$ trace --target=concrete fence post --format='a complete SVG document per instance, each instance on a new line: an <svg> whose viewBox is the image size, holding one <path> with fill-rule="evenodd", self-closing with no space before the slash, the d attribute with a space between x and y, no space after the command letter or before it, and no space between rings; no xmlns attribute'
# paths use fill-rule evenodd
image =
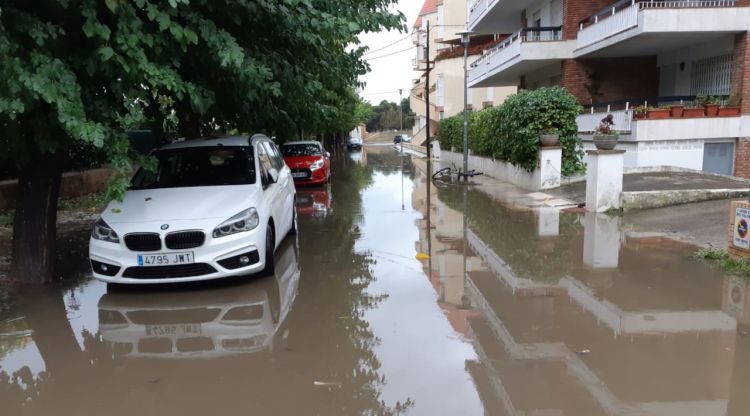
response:
<svg viewBox="0 0 750 416"><path fill-rule="evenodd" d="M586 210L592 212L603 212L609 209L619 209L621 206L621 197L623 181L624 163L624 156L625 150L617 149L612 150L590 150L586 152L588 156L588 163L586 177Z"/></svg>

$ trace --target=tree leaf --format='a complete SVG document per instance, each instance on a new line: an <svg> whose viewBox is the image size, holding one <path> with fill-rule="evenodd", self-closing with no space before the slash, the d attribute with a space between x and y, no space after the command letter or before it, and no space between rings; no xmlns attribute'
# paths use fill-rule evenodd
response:
<svg viewBox="0 0 750 416"><path fill-rule="evenodd" d="M98 52L100 56L101 56L103 61L107 61L108 60L113 56L114 52L114 50L110 47L107 46L100 48Z"/></svg>

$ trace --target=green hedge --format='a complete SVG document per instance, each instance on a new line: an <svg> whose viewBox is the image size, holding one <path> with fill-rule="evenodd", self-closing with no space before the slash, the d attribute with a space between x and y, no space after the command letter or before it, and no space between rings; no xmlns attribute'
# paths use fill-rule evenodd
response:
<svg viewBox="0 0 750 416"><path fill-rule="evenodd" d="M581 108L576 99L565 89L558 87L546 87L533 90L525 90L508 97L502 105L481 111L469 113L469 147L473 154L490 157L511 163L532 172L538 165L539 136L545 128L556 128L560 135L560 140L563 151L562 168L563 174L568 175L583 171L581 142L577 134L576 116L580 114ZM463 114L458 115L441 120L438 132L438 138L443 149L461 151L463 140Z"/></svg>

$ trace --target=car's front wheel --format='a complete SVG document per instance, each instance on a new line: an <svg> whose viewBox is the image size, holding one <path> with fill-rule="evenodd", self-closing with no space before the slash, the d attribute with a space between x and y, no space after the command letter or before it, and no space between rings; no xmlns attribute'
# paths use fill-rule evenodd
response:
<svg viewBox="0 0 750 416"><path fill-rule="evenodd" d="M274 232L272 226L269 224L267 228L266 237L265 262L265 266L261 273L263 275L273 275L275 271L274 260L274 255L275 241Z"/></svg>

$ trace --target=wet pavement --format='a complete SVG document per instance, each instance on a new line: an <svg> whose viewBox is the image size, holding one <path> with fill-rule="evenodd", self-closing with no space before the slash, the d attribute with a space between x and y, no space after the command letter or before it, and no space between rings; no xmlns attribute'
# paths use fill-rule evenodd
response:
<svg viewBox="0 0 750 416"><path fill-rule="evenodd" d="M111 288L90 278L86 266L87 227L70 228L63 236L63 286L10 294L0 290L0 406L2 415L152 414L167 415L244 414L287 415L750 415L750 284L690 258L696 247L660 235L631 231L627 219L559 211L550 207L529 208L500 203L480 187L429 183L426 160L399 155L389 146L367 146L364 152L334 154L333 184L329 187L301 189L298 196L299 235L287 238L277 253L276 275L197 285L138 289Z"/></svg>

